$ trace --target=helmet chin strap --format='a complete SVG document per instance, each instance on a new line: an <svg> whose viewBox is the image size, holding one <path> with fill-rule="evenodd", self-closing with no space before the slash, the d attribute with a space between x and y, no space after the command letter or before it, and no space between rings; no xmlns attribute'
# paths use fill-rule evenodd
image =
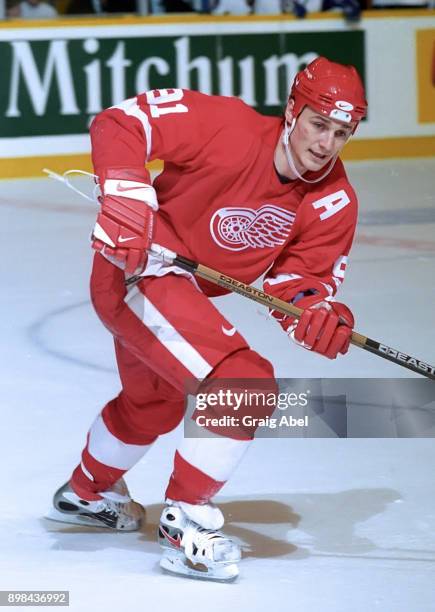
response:
<svg viewBox="0 0 435 612"><path fill-rule="evenodd" d="M299 173L294 162L289 145L289 140L292 133L295 127L296 123L296 117L294 117L292 121L290 128L285 120L285 127L283 136L282 140L287 160L289 167L294 174L301 180L306 183L317 183L324 179L331 171L334 166L338 156L338 154L333 157L326 171L318 178L312 180L306 179Z"/></svg>

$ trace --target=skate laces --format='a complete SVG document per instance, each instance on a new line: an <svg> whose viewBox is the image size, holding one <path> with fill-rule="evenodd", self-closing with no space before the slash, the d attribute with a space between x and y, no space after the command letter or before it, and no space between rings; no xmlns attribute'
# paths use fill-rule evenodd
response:
<svg viewBox="0 0 435 612"><path fill-rule="evenodd" d="M223 534L217 531L202 528L195 523L191 522L192 529L194 530L194 534L193 540L195 540L195 544L198 545L208 543L212 540L229 540Z"/></svg>
<svg viewBox="0 0 435 612"><path fill-rule="evenodd" d="M97 505L94 512L104 512L116 518L120 518L124 517L124 518L128 516L128 514L124 512L123 503L114 501L109 499L103 499L98 502L98 507Z"/></svg>
<svg viewBox="0 0 435 612"><path fill-rule="evenodd" d="M200 526L196 523L192 521L189 521L195 530L195 532L200 535L200 539L209 540L213 539L230 540L222 532L210 529L206 529Z"/></svg>
<svg viewBox="0 0 435 612"><path fill-rule="evenodd" d="M99 513L99 511L103 511L114 516L119 516L119 509L118 505L114 502L109 501L111 500L107 500L103 499L105 500L100 500L99 504L96 509Z"/></svg>
<svg viewBox="0 0 435 612"><path fill-rule="evenodd" d="M186 555L191 558L206 557L216 562L233 562L239 560L241 555L239 547L229 538L221 532L203 528L192 521L188 521L185 531L186 539L185 549Z"/></svg>

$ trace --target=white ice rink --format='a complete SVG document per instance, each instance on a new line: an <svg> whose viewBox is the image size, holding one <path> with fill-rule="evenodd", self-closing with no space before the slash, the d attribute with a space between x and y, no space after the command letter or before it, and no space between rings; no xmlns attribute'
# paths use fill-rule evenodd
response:
<svg viewBox="0 0 435 612"><path fill-rule="evenodd" d="M42 179L0 182L1 240L1 417L0 590L70 590L71 611L224 611L367 612L435 612L435 439L258 439L218 499L227 519L226 532L242 540L245 553L238 582L228 585L196 581L160 574L155 533L178 431L161 438L142 462L126 477L132 494L147 507L148 523L141 533L119 534L57 524L43 518L55 489L66 480L77 463L87 430L96 413L119 389L110 338L93 313L87 296L91 255L88 240L96 209L57 182ZM341 298L356 314L358 331L433 364L435 360L435 235L435 159L346 164L360 198L360 224ZM411 377L413 373L353 347L347 356L332 362L292 345L259 305L232 295L216 302L254 347L274 363L278 377Z"/></svg>

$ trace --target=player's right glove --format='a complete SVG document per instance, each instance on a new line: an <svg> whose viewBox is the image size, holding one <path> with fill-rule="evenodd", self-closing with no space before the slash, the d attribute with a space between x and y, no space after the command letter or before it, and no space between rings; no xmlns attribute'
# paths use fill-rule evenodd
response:
<svg viewBox="0 0 435 612"><path fill-rule="evenodd" d="M103 254L113 258L129 273L141 273L145 267L147 259L147 250L151 246L153 237L155 212L158 208L156 194L152 186L147 183L148 174L144 168L111 168L101 177L102 197L102 205L92 235L92 247Z"/></svg>
<svg viewBox="0 0 435 612"><path fill-rule="evenodd" d="M354 318L349 308L340 302L328 301L317 295L311 295L299 299L295 305L304 310L299 320L285 315L273 310L272 315L278 320L281 326L291 338L303 347L323 355L331 359L335 359L339 353L344 354L348 351L351 336L354 325Z"/></svg>

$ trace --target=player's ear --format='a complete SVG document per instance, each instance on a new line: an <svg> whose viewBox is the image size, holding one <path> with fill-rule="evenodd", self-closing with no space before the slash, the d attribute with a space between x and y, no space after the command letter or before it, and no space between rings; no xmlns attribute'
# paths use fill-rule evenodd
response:
<svg viewBox="0 0 435 612"><path fill-rule="evenodd" d="M291 125L294 117L293 112L294 104L294 100L293 98L289 98L288 102L285 109L285 118L289 125Z"/></svg>

